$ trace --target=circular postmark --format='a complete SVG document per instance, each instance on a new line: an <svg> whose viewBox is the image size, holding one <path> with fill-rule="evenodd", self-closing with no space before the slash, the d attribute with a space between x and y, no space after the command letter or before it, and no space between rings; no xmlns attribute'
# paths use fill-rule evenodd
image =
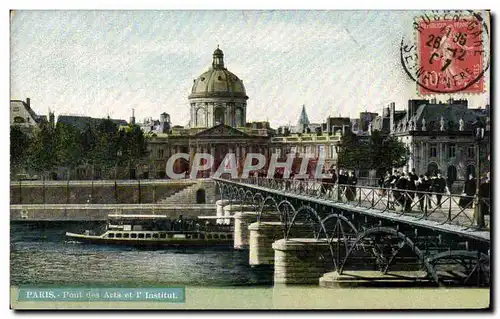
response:
<svg viewBox="0 0 500 319"><path fill-rule="evenodd" d="M440 93L483 93L485 85L484 76L490 65L489 40L490 36L487 25L489 21L489 13L468 11L434 11L426 12L414 18L411 36L403 37L401 41L400 56L402 65L407 75L417 84L418 92L422 95Z"/></svg>

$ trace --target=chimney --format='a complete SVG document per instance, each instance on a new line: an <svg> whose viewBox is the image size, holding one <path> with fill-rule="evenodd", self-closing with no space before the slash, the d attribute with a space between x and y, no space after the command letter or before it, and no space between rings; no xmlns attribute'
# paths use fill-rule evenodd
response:
<svg viewBox="0 0 500 319"><path fill-rule="evenodd" d="M395 106L395 102L391 102L389 105L390 115L389 113L390 121L390 131L392 132L394 128L394 120Z"/></svg>
<svg viewBox="0 0 500 319"><path fill-rule="evenodd" d="M133 125L135 124L135 116L134 109L132 109L132 117L130 117L130 124Z"/></svg>
<svg viewBox="0 0 500 319"><path fill-rule="evenodd" d="M26 103L28 107L29 109L30 107L30 98L26 98Z"/></svg>

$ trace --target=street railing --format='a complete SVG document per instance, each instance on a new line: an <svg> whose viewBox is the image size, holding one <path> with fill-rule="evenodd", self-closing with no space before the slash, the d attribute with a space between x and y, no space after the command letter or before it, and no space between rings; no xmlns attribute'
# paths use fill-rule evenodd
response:
<svg viewBox="0 0 500 319"><path fill-rule="evenodd" d="M300 195L349 205L355 207L370 209L377 209L380 213L391 212L403 216L413 217L417 220L430 220L444 224L452 224L468 228L475 228L475 198L484 215L490 215L490 198L477 198L470 196L445 193L427 192L402 189L328 183L316 180L284 179L276 179L260 177L250 177L248 178L231 179L231 181L254 185L280 191L286 194Z"/></svg>

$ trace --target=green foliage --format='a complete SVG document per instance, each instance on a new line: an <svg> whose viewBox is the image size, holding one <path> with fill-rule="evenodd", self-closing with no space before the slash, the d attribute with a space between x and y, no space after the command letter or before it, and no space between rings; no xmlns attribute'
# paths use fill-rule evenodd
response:
<svg viewBox="0 0 500 319"><path fill-rule="evenodd" d="M19 128L11 127L11 167L23 167L39 173L48 172L58 167L74 168L80 165L93 165L110 175L116 165L133 164L144 158L147 154L147 140L139 126L135 125L122 130L108 118L103 120L96 126L88 125L83 132L72 126L58 123L55 129L44 123L34 131L33 137L29 139Z"/></svg>
<svg viewBox="0 0 500 319"><path fill-rule="evenodd" d="M392 136L387 137L383 137L378 131L374 131L370 137L359 137L350 132L342 137L339 145L340 149L338 155L339 166L348 169L374 169L378 171L387 171L394 167L402 167L408 162L410 153L408 148L401 142Z"/></svg>
<svg viewBox="0 0 500 319"><path fill-rule="evenodd" d="M338 160L339 166L348 169L369 169L371 164L371 158L370 147L369 142L365 139L361 139L351 132L348 132L342 136L339 146Z"/></svg>
<svg viewBox="0 0 500 319"><path fill-rule="evenodd" d="M37 172L45 172L49 171L57 164L55 138L55 133L48 123L43 123L36 129L34 129L33 134L28 150L27 162L26 165L28 169Z"/></svg>
<svg viewBox="0 0 500 319"><path fill-rule="evenodd" d="M73 168L81 164L82 156L80 140L80 133L75 127L67 125L60 123L58 123L55 129L54 140L55 138L55 152L56 162L58 166Z"/></svg>
<svg viewBox="0 0 500 319"><path fill-rule="evenodd" d="M15 170L23 168L25 162L28 154L28 149L30 142L29 136L22 131L19 127L15 126L10 126L10 160L11 170Z"/></svg>

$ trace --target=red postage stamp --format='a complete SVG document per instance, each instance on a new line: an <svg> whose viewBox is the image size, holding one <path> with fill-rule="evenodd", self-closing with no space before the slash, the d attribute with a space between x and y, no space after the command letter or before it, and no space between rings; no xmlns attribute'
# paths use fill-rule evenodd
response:
<svg viewBox="0 0 500 319"><path fill-rule="evenodd" d="M482 37L483 33L482 25L475 16L465 19L441 19L437 21L419 21L418 44L419 67L417 72L418 82L422 84L418 86L420 94L449 93L457 92L466 93L483 93L484 85L483 68L484 64L483 57L484 51Z"/></svg>

